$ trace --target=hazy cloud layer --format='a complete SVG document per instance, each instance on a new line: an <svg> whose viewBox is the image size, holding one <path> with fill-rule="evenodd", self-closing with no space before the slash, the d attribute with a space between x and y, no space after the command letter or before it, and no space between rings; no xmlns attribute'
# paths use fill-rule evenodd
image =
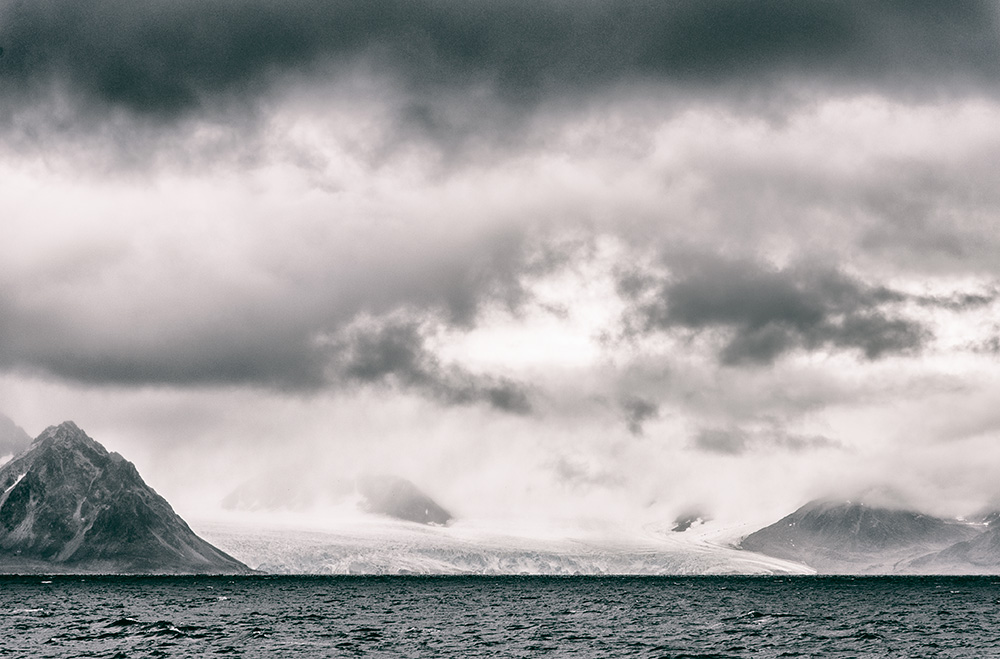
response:
<svg viewBox="0 0 1000 659"><path fill-rule="evenodd" d="M638 396L627 396L621 400L621 405L625 418L627 427L630 433L636 436L643 436L643 424L649 420L655 420L660 414L659 406L654 402Z"/></svg>
<svg viewBox="0 0 1000 659"><path fill-rule="evenodd" d="M749 431L739 428L705 428L698 432L692 444L693 448L702 451L724 455L740 455L753 450L782 450L795 452L819 449L842 448L839 443L821 435L805 435L790 433L779 427L774 427Z"/></svg>

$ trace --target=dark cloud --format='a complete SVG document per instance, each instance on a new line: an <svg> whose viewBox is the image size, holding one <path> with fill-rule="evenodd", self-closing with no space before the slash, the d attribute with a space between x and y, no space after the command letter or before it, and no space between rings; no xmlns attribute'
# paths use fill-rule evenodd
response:
<svg viewBox="0 0 1000 659"><path fill-rule="evenodd" d="M964 267L970 272L990 270L995 260L997 227L995 213L997 202L996 170L990 153L994 151L996 138L984 136L979 143L964 145L959 152L963 154L958 161L949 159L898 158L881 162L878 171L867 171L863 180L857 180L853 190L830 190L879 220L864 229L858 239L858 246L884 260L888 257L908 261L910 266L930 270L943 264L953 272ZM948 117L940 120L941 131L949 130L952 119ZM951 139L942 139L943 154L951 145ZM953 125L962 126L965 121L955 120ZM835 204L837 199L829 198L828 203Z"/></svg>
<svg viewBox="0 0 1000 659"><path fill-rule="evenodd" d="M790 433L781 433L773 438L774 446L794 452L806 450L832 448L842 449L843 445L839 442L821 435L802 435Z"/></svg>
<svg viewBox="0 0 1000 659"><path fill-rule="evenodd" d="M969 293L960 292L947 295L924 295L915 297L915 301L923 306L942 308L954 311L967 311L984 307L993 303L1000 296L1000 292L995 288L987 292Z"/></svg>
<svg viewBox="0 0 1000 659"><path fill-rule="evenodd" d="M641 436L644 432L643 426L646 421L658 418L660 413L659 406L654 402L638 396L626 396L621 401L621 406L624 413L627 426L630 433L636 436Z"/></svg>
<svg viewBox="0 0 1000 659"><path fill-rule="evenodd" d="M831 448L843 448L840 443L820 435L803 435L788 432L777 423L764 429L748 430L737 428L705 428L698 432L691 445L698 450L726 455L740 455L753 450L781 450L793 452Z"/></svg>
<svg viewBox="0 0 1000 659"><path fill-rule="evenodd" d="M936 94L948 86L996 83L999 52L995 3L979 0L867 1L779 0L757 4L736 0L624 1L509 0L464 2L443 0L290 0L281 4L256 0L155 0L138 4L112 0L14 0L0 8L1 78L6 95L45 93L54 82L76 92L87 103L124 108L139 115L169 119L224 99L254 98L273 81L295 74L316 73L363 60L418 99L410 110L413 121L433 125L436 119L419 99L433 99L440 91L485 88L508 104L528 106L551 94L574 93L628 81L670 81L685 85L729 83L750 88L786 76L870 85L926 88Z"/></svg>
<svg viewBox="0 0 1000 659"><path fill-rule="evenodd" d="M427 346L421 323L410 320L364 318L324 337L297 327L257 328L257 332L241 333L235 323L214 335L176 335L165 337L157 345L102 342L96 345L95 337L64 337L65 343L60 347L60 335L38 325L32 339L35 344L0 343L0 365L6 369L33 372L87 384L123 386L165 385L169 386L234 385L303 392L377 385L415 393L449 405L487 404L496 409L525 415L532 409L525 389L512 380L471 373L456 365L443 365Z"/></svg>
<svg viewBox="0 0 1000 659"><path fill-rule="evenodd" d="M746 434L739 430L713 429L703 429L697 435L694 441L694 447L700 450L708 452L732 455L742 454L747 449L748 439Z"/></svg>
<svg viewBox="0 0 1000 659"><path fill-rule="evenodd" d="M589 489L595 487L612 487L621 485L624 479L620 476L579 461L566 456L561 456L550 465L554 475L559 482L573 488Z"/></svg>
<svg viewBox="0 0 1000 659"><path fill-rule="evenodd" d="M453 249L423 267L403 259L370 273L378 282L357 271L328 286L319 272L293 289L279 289L267 295L252 289L235 296L218 289L218 281L202 281L202 288L173 282L162 290L148 289L144 295L122 300L89 291L83 282L66 281L61 285L77 295L42 299L26 298L0 288L0 371L16 371L91 385L120 386L238 386L306 393L364 385L384 385L424 395L446 404L461 405L484 402L497 409L522 414L531 409L525 390L513 381L468 373L459 367L442 365L426 347L420 322L374 321L370 318L399 318L398 310L405 307L428 322L461 331L474 327L482 304L515 308L525 296L519 283L523 252L498 239L491 249Z"/></svg>
<svg viewBox="0 0 1000 659"><path fill-rule="evenodd" d="M971 348L973 352L974 352L996 356L1000 356L1000 335L996 335L975 344Z"/></svg>
<svg viewBox="0 0 1000 659"><path fill-rule="evenodd" d="M915 321L894 314L889 309L892 303L904 301L905 296L888 288L867 285L830 268L799 266L778 270L750 260L729 260L715 256L682 257L675 265L673 274L656 283L648 299L630 284L619 288L639 299L633 312L639 331L657 331L679 329L701 331L721 329L726 337L718 356L724 364L768 364L794 349L851 349L860 351L867 359L876 359L889 354L913 352L921 348L928 336L928 330Z"/></svg>
<svg viewBox="0 0 1000 659"><path fill-rule="evenodd" d="M334 382L359 385L389 385L404 390L414 391L449 404L468 404L476 402L485 402L498 409L508 412L523 414L530 412L531 408L527 393L522 387L511 380L473 374L456 365L445 365L426 347L424 333L419 322L409 320L391 319L387 321L368 321L357 324L332 339L328 344L334 357L327 371Z"/></svg>
<svg viewBox="0 0 1000 659"><path fill-rule="evenodd" d="M6 321L33 333L29 335L21 334L0 346L0 368L44 375L87 384L122 386L164 385L173 386L225 385L246 385L288 390L314 390L323 386L322 355L316 351L311 338L293 328L257 328L241 334L224 329L180 330L138 337L116 337L115 333L123 328L114 324L102 332L87 334L85 329L75 331L63 325L69 318L53 319L51 325L22 318L13 318Z"/></svg>
<svg viewBox="0 0 1000 659"><path fill-rule="evenodd" d="M209 260L193 275L169 262L131 262L132 254L91 254L83 267L67 267L72 258L39 249L31 281L0 282L0 370L34 373L80 383L117 386L245 386L308 392L330 387L330 347L320 339L337 335L363 317L391 317L401 310L462 332L475 326L485 305L515 310L529 298L522 281L526 272L541 272L556 265L534 256L522 233L515 229L451 236L430 228L418 234L373 229L351 244L323 234L308 246L293 242L294 251L274 255L274 263L254 263L252 282L232 284L230 275L218 269L211 244L200 254ZM517 388L498 382L489 387L474 379L460 387L458 373L452 373L450 383L436 395L440 400L489 400L494 407L515 410L527 407ZM377 379L378 369L402 365L356 362L347 377L353 380ZM187 253L197 263L202 246L191 246ZM151 279L143 276L145 270L167 273ZM93 285L99 272L108 286ZM299 270L299 260L312 263ZM417 381L400 381L416 388Z"/></svg>

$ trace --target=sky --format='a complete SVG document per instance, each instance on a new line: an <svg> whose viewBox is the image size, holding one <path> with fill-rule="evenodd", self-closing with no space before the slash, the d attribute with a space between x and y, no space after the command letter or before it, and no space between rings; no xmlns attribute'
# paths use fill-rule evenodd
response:
<svg viewBox="0 0 1000 659"><path fill-rule="evenodd" d="M134 462L149 483L183 512L208 512L241 483L267 474L329 481L377 471L407 477L461 518L653 522L688 513L767 523L817 496L862 496L953 516L1000 504L1000 168L1000 5L971 0L633 0L294 0L278 3L255 0L0 0L0 410L33 435L67 418Z"/></svg>

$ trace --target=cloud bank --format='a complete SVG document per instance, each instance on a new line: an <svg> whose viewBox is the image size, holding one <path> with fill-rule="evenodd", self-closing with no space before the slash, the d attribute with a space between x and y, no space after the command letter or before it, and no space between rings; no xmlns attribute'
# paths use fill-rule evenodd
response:
<svg viewBox="0 0 1000 659"><path fill-rule="evenodd" d="M995 94L997 82L995 62L1000 52L995 4L987 1L927 2L797 2L789 0L750 6L734 0L689 1L666 3L643 1L452 2L387 0L365 3L296 0L278 5L261 1L151 2L126 7L115 0L9 2L0 7L0 79L4 82L7 131L21 132L29 112L43 110L51 130L83 128L115 119L122 111L138 122L177 124L187 116L267 112L273 95L287 85L371 75L394 89L393 119L404 131L425 134L442 143L467 138L488 126L508 132L540 105L587 103L636 88L666 88L673 99L714 98L723 103L740 102L779 114L797 99L807 101L829 92L889 94L902 99L933 99L945 94Z"/></svg>
<svg viewBox="0 0 1000 659"><path fill-rule="evenodd" d="M804 267L776 270L757 263L719 260L716 256L682 264L677 274L663 282L643 282L655 289L645 294L653 300L637 304L635 321L640 331L682 329L700 331L721 328L729 331L718 357L723 364L759 363L766 364L794 349L856 349L867 359L877 359L883 355L918 350L923 344L928 332L921 324L885 311L884 306L903 301L904 295L886 288L867 286L834 270ZM625 282L626 293L636 294L633 274L633 283Z"/></svg>
<svg viewBox="0 0 1000 659"><path fill-rule="evenodd" d="M743 508L784 512L827 490L890 485L954 511L992 497L996 432L1000 180L994 162L1000 139L998 8L991 2L679 1L320 2L44 0L0 2L0 202L5 240L0 241L0 391L5 413L34 432L68 417L144 460L163 492L197 492L182 463L199 455L232 485L284 458L396 471L463 514L547 513L647 520L697 509L718 520Z"/></svg>

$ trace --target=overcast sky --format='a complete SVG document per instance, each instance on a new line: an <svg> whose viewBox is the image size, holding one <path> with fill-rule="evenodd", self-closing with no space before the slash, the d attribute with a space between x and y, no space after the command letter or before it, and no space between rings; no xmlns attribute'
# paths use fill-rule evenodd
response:
<svg viewBox="0 0 1000 659"><path fill-rule="evenodd" d="M935 512L966 513L1000 498L1000 84L1000 11L996 2L961 0L673 0L287 0L0 0L0 410L33 435L67 418L134 462L150 483L183 511L213 506L240 482L277 467L343 475L382 470L408 477L460 516L578 516L655 521L695 508L721 518L769 519L819 495L873 492Z"/></svg>

